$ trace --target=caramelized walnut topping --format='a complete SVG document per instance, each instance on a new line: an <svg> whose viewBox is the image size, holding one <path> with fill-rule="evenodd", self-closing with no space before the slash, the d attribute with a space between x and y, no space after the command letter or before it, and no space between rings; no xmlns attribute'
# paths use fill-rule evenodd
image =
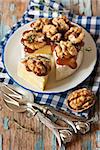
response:
<svg viewBox="0 0 100 150"><path fill-rule="evenodd" d="M32 58L34 57L30 58L30 57L25 61L24 61L27 71L29 71L33 72L37 75L39 76L43 76L47 75L50 71L51 70L50 61L48 58L41 56L35 56L37 57Z"/></svg>
<svg viewBox="0 0 100 150"><path fill-rule="evenodd" d="M33 52L38 49L44 47L42 46L46 45L46 42L37 42L29 43L28 41L24 40L23 41L23 45L28 48L26 49L27 48L23 49L29 53Z"/></svg>
<svg viewBox="0 0 100 150"><path fill-rule="evenodd" d="M29 53L33 52L38 49L42 47L47 44L54 45L59 45L56 50L57 56L60 58L66 58L77 57L79 51L83 45L82 45L84 37L84 33L82 29L82 28L79 27L72 24L66 16L59 16L59 17L51 19L45 18L40 18L36 20L36 21L31 24L32 30L28 30L23 33L23 36L21 41L26 48L27 46L27 50L25 47L25 53L26 51ZM75 64L74 65L75 67Z"/></svg>
<svg viewBox="0 0 100 150"><path fill-rule="evenodd" d="M72 27L66 32L64 36L66 40L67 39L68 39L74 44L80 43L84 38L84 33L82 29L82 28L74 26L75 27Z"/></svg>
<svg viewBox="0 0 100 150"><path fill-rule="evenodd" d="M60 45L62 49L62 50L65 55L69 52L69 54L73 56L77 56L78 53L77 50L73 44L69 41L65 42L66 41L60 41ZM66 52L67 52L67 53L66 54Z"/></svg>
<svg viewBox="0 0 100 150"><path fill-rule="evenodd" d="M52 40L50 41L55 41L59 42L61 38L62 34L61 36L61 33L57 33L50 38Z"/></svg>
<svg viewBox="0 0 100 150"><path fill-rule="evenodd" d="M73 69L75 69L77 66L77 62L76 61L78 52L77 51L77 50L74 45L71 45L73 44L69 41L65 42L66 41L60 41L60 45L58 46L56 46L55 50L57 57L58 55L57 64L62 65L67 65Z"/></svg>
<svg viewBox="0 0 100 150"><path fill-rule="evenodd" d="M54 25L50 24L48 25L44 25L43 29L43 33L45 33L47 38L50 38L57 33L57 29Z"/></svg>
<svg viewBox="0 0 100 150"><path fill-rule="evenodd" d="M67 31L69 29L69 25L67 23L70 21L64 16L60 16L58 17L53 19L52 22L57 28L59 31L65 31L63 30Z"/></svg>
<svg viewBox="0 0 100 150"><path fill-rule="evenodd" d="M76 58L74 57L70 58L67 58L69 59L63 58L58 58L57 60L57 64L62 65L66 65L73 69L75 69L77 67Z"/></svg>
<svg viewBox="0 0 100 150"><path fill-rule="evenodd" d="M62 58L63 56L63 54L62 49L59 45L55 47L55 50L57 57Z"/></svg>
<svg viewBox="0 0 100 150"><path fill-rule="evenodd" d="M31 27L34 29L32 30L38 31L42 30L43 26L47 24L49 24L50 20L46 18L41 18L37 19L33 24L32 22Z"/></svg>
<svg viewBox="0 0 100 150"><path fill-rule="evenodd" d="M70 58L74 56L77 56L78 53L77 50L73 44L69 41L65 42L66 41L60 41L59 47L58 45L55 49L55 50L58 57L63 58L61 57Z"/></svg>
<svg viewBox="0 0 100 150"><path fill-rule="evenodd" d="M25 46L24 49L25 52L28 53L32 53L36 50L33 50Z"/></svg>
<svg viewBox="0 0 100 150"><path fill-rule="evenodd" d="M28 41L29 43L33 43L34 41L39 42L43 42L45 38L45 36L42 32L38 32L31 30L27 31L26 33L26 30L23 34L23 39Z"/></svg>
<svg viewBox="0 0 100 150"><path fill-rule="evenodd" d="M92 104L94 104L95 99L94 95L91 91L86 88L82 88L82 89L77 90L73 92L70 94L69 95L67 101L68 104L72 109L77 110L85 109L89 108Z"/></svg>
<svg viewBox="0 0 100 150"><path fill-rule="evenodd" d="M23 37L21 41L25 47L27 47L28 50L29 48L29 53L31 48L32 50L33 51L42 47L46 44L45 40L44 42L45 36L44 34L40 32L36 32L32 30L27 30L29 31L25 31L23 34Z"/></svg>

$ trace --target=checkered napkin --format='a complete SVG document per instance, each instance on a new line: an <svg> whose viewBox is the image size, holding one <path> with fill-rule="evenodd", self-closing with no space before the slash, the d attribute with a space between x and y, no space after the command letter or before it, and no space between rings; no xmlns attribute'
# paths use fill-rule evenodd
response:
<svg viewBox="0 0 100 150"><path fill-rule="evenodd" d="M4 50L6 43L11 35L20 27L24 24L25 24L33 20L35 19L33 18L46 17L50 18L60 16L58 15L63 14L65 15L72 21L82 26L91 34L94 39L96 43L98 55L96 56L98 57L96 65L93 71L89 77L83 82L78 86L73 89L73 90L84 87L87 87L91 89L96 93L99 87L99 79L100 81L99 74L100 69L99 63L100 57L99 52L100 54L100 17L91 17L79 16L73 15L70 11L66 10L62 4L60 3L56 3L55 1L51 0L31 0L29 3L28 7L23 16L21 20L16 23L11 29L9 33L7 33L5 37L2 41L0 46L2 50ZM65 99L66 99L68 95L72 90L70 90L60 94L44 94L34 93L36 96L36 102L44 104L47 104L48 106L52 106L55 108L64 110L70 113L73 113L69 110L68 109L65 104ZM0 82L4 82L7 84L15 84L13 80L11 79L10 78L6 72L1 59L0 57ZM88 117L89 115L89 111L84 111L86 112L78 113L74 113L75 115L79 116ZM0 54L1 56L1 52Z"/></svg>

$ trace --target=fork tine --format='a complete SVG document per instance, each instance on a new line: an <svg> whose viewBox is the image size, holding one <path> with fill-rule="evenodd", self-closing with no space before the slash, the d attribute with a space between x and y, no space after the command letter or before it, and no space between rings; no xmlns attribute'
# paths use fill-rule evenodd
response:
<svg viewBox="0 0 100 150"><path fill-rule="evenodd" d="M8 95L9 94L3 93L3 95L2 95L4 100L9 103L19 106L19 103Z"/></svg>
<svg viewBox="0 0 100 150"><path fill-rule="evenodd" d="M7 85L3 84L1 87L1 91L5 93L8 93L9 95L18 99L22 99L23 95L20 93L14 90L14 89Z"/></svg>

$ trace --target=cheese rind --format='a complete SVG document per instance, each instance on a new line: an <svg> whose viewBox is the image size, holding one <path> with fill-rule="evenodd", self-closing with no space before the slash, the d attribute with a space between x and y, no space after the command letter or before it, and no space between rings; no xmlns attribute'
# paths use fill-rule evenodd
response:
<svg viewBox="0 0 100 150"><path fill-rule="evenodd" d="M55 50L53 54L54 56L56 68L56 80L61 80L71 75L72 74L78 69L82 62L83 56L83 51L79 51L76 62L77 62L77 68L73 69L66 65L59 65L56 63L57 57L55 52Z"/></svg>

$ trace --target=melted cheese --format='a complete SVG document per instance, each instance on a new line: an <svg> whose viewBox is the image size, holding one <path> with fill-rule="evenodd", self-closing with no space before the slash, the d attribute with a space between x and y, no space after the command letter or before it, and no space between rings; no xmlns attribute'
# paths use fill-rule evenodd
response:
<svg viewBox="0 0 100 150"><path fill-rule="evenodd" d="M47 45L37 50L33 53L29 54L29 56L31 56L43 54L48 55L52 55L51 46L49 45Z"/></svg>

